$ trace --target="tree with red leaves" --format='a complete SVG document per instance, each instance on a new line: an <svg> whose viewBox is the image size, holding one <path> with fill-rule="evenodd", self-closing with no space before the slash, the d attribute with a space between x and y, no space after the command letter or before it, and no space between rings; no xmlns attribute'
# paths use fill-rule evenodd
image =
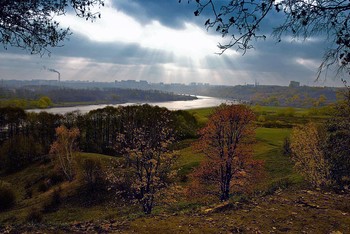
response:
<svg viewBox="0 0 350 234"><path fill-rule="evenodd" d="M255 116L252 110L248 107L244 105L221 105L211 116L206 126L200 132L201 136L195 147L201 152L205 154L206 158L196 170L192 173L192 182L191 191L195 193L199 192L204 194L219 195L221 202L229 199L231 190L238 190L243 191L247 189L249 184L261 171L262 162L252 159L252 146L254 142L254 137L255 133L253 123Z"/></svg>

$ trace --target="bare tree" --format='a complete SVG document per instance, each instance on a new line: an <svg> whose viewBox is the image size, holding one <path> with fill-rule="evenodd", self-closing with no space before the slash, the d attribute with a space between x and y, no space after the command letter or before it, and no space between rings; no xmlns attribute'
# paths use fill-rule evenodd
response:
<svg viewBox="0 0 350 234"><path fill-rule="evenodd" d="M217 45L221 50L220 54L224 53L227 49L232 48L245 52L253 47L252 42L253 40L266 38L265 32L260 33L261 26L264 19L276 16L276 14L284 14L280 24L271 26L272 34L278 42L282 40L284 35L290 35L295 39L300 39L304 40L311 37L318 36L325 37L328 42L332 45L325 53L323 61L319 68L318 76L326 69L332 66L337 67L338 72L343 71L349 72L350 54L350 43L349 20L350 2L341 0L316 0L312 1L306 0L238 0L225 1L204 0L196 0L198 7L194 13L197 17L202 14L205 15L204 10L208 10L211 15L205 22L207 29L213 28L223 36L230 36L231 38L227 43Z"/></svg>
<svg viewBox="0 0 350 234"><path fill-rule="evenodd" d="M5 50L9 46L17 47L28 50L33 54L43 54L48 51L48 47L55 47L70 34L69 28L61 28L59 24L55 19L56 16L64 15L68 10L74 10L78 17L86 18L86 20L94 20L101 15L93 10L93 6L104 6L104 0L32 0L28 1L18 0L2 0L0 3L0 43L3 43Z"/></svg>

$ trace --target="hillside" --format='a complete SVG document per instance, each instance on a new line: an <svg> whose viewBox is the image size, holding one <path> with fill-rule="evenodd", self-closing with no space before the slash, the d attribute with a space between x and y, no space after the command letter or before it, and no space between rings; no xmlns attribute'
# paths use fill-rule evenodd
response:
<svg viewBox="0 0 350 234"><path fill-rule="evenodd" d="M334 232L345 233L350 232L350 195L312 190L293 169L293 165L288 157L282 154L283 139L290 134L290 129L277 127L258 127L256 134L256 144L254 152L255 158L264 160L266 173L265 179L257 185L254 193L249 195L235 195L226 203L206 202L185 196L189 173L203 160L203 155L196 153L191 145L192 140L184 140L175 147L179 149L179 157L178 162L175 166L178 171L177 180L177 185L171 188L170 197L161 199L151 216L142 213L138 205L121 200L116 195L115 190L109 190L102 181L94 190L89 190L84 181L84 161L88 159L100 164L104 172L111 170L111 162L120 159L100 154L80 153L77 157L77 178L72 182L63 181L53 172L54 164L46 159L41 160L19 172L1 175L1 179L11 184L16 190L17 201L14 208L0 213L0 232L4 233L25 232L55 232L59 230L63 233L81 232L88 233L128 233L132 232L141 233L271 233L302 233L330 233ZM299 121L316 117L306 116L307 110L303 109L297 110L293 117L279 115L281 108L260 108L258 113L263 113L271 121ZM189 111L203 124L212 110L208 108Z"/></svg>

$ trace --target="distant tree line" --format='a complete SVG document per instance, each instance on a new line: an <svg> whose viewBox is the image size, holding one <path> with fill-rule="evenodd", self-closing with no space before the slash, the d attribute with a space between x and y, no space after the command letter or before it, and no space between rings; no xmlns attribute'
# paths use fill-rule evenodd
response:
<svg viewBox="0 0 350 234"><path fill-rule="evenodd" d="M289 106L298 107L311 107L324 106L337 101L337 93L342 91L345 88L323 87L312 87L308 86L292 87L269 85L248 85L226 86L193 85L187 85L177 86L165 85L163 86L157 86L156 88L164 91L168 91L186 93L197 95L207 96L230 99L234 99L261 105Z"/></svg>
<svg viewBox="0 0 350 234"><path fill-rule="evenodd" d="M166 101L189 100L195 99L195 97L182 95L155 90L142 90L130 89L110 88L80 89L62 88L51 86L34 86L28 87L13 89L0 88L0 106L11 106L25 108L46 108L55 104L75 102L104 103L114 103L137 102L159 102Z"/></svg>
<svg viewBox="0 0 350 234"><path fill-rule="evenodd" d="M142 122L147 117L146 121L156 121L157 116L150 117L147 113L152 113L158 110L166 111L169 118L169 125L174 132L174 138L178 140L195 137L197 131L198 125L194 116L184 111L169 111L164 108L141 105L143 106L108 107L91 111L83 115L78 112L72 112L64 115L52 114L45 112L36 113L26 112L23 109L14 107L6 107L0 108L0 156L1 160L0 167L10 170L17 170L23 167L44 155L49 153L51 144L53 143L56 137L55 129L62 125L69 129L74 127L79 129L80 133L78 140L78 146L81 151L88 152L92 152L116 156L122 155L122 151L118 151L116 147L118 134L124 132L128 122L132 118L136 118L135 121Z"/></svg>
<svg viewBox="0 0 350 234"><path fill-rule="evenodd" d="M260 85L256 86L252 85L240 85L232 87L226 86L218 87L199 87L195 94L242 100L250 102L254 104L273 106L281 106L304 107L315 107L324 106L336 102L338 92L343 90L345 88L317 87L311 87L307 86L295 87L275 86L269 85Z"/></svg>

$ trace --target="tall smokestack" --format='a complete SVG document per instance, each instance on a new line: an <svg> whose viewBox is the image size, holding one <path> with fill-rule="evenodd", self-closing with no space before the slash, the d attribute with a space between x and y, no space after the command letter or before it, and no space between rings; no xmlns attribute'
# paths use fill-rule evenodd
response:
<svg viewBox="0 0 350 234"><path fill-rule="evenodd" d="M58 74L58 81L60 84L60 72L57 71L57 70L50 68L46 68L44 65L44 69L49 70L47 71L53 72Z"/></svg>

